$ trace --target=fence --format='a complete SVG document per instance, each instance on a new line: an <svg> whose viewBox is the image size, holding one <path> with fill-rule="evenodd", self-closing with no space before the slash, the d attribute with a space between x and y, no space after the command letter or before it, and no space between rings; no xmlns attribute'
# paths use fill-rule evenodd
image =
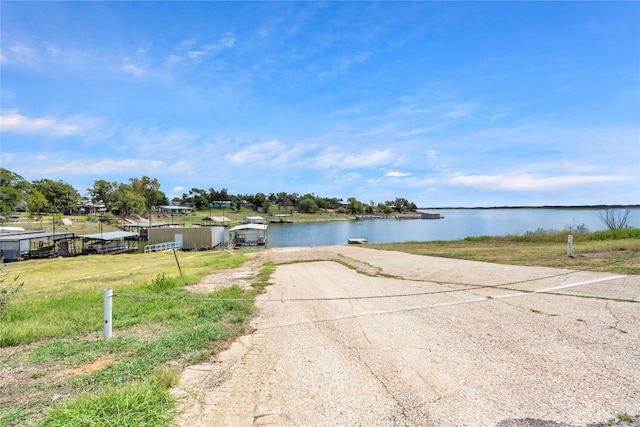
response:
<svg viewBox="0 0 640 427"><path fill-rule="evenodd" d="M177 249L182 249L183 245L183 241L178 241L176 242L167 242L149 245L146 246L144 250L145 253L151 253L156 252L169 251Z"/></svg>

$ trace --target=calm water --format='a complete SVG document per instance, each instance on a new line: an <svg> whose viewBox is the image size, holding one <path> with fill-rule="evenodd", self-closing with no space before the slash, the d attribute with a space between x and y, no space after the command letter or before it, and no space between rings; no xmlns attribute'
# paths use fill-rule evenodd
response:
<svg viewBox="0 0 640 427"><path fill-rule="evenodd" d="M414 241L459 240L466 237L488 235L492 236L519 235L540 229L551 230L563 230L569 227L586 226L589 231L605 230L606 227L600 218L598 210L515 209L470 209L466 210L430 210L425 212L441 214L445 219L433 220L405 220L385 219L358 221L334 221L314 223L269 224L267 247L317 246L345 245L348 238L366 237L370 243L386 243ZM640 209L633 209L629 225L635 228L640 228Z"/></svg>

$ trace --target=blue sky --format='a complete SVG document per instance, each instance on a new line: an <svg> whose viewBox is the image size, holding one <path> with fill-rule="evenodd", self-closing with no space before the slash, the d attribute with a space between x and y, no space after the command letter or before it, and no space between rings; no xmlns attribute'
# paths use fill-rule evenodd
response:
<svg viewBox="0 0 640 427"><path fill-rule="evenodd" d="M82 194L98 179L121 182L146 175L158 179L169 199L194 188L227 188L231 194L285 192L379 202L404 197L422 207L532 205L640 204L640 2L74 2L1 2L1 166L32 180L46 178L68 182Z"/></svg>

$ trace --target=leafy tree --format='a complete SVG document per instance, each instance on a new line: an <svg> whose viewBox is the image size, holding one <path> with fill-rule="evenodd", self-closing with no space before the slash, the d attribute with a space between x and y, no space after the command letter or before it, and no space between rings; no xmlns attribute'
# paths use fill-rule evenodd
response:
<svg viewBox="0 0 640 427"><path fill-rule="evenodd" d="M348 213L355 214L362 214L364 210L364 205L359 201L353 197L351 197L347 199L348 206L347 204L346 210Z"/></svg>
<svg viewBox="0 0 640 427"><path fill-rule="evenodd" d="M80 198L78 191L71 185L62 181L62 180L55 181L48 179L33 181L33 188L44 196L48 203L50 210L54 212L58 212L71 211L75 209Z"/></svg>
<svg viewBox="0 0 640 427"><path fill-rule="evenodd" d="M192 188L188 194L183 194L182 199L184 203L190 203L194 207L199 210L209 205L209 194L205 190L196 188Z"/></svg>
<svg viewBox="0 0 640 427"><path fill-rule="evenodd" d="M31 186L30 183L21 176L4 168L0 168L0 212L5 214L10 213L24 200Z"/></svg>
<svg viewBox="0 0 640 427"><path fill-rule="evenodd" d="M389 201L385 202L386 205L395 208L399 212L405 212L409 211L412 212L417 210L417 206L414 203L410 202L405 198L396 198L395 201Z"/></svg>
<svg viewBox="0 0 640 427"><path fill-rule="evenodd" d="M49 207L49 203L45 196L37 190L33 190L27 197L27 207L30 213L37 213L38 219L41 215L41 212L45 209Z"/></svg>
<svg viewBox="0 0 640 427"><path fill-rule="evenodd" d="M94 181L93 187L87 189L87 193L91 196L91 201L95 203L100 201L104 203L106 210L109 211L112 209L112 206L116 199L116 195L119 183L115 182L109 182L103 179Z"/></svg>
<svg viewBox="0 0 640 427"><path fill-rule="evenodd" d="M121 215L130 215L144 213L146 206L146 201L142 195L136 193L128 184L120 184L116 192L116 199L112 206L119 211Z"/></svg>
<svg viewBox="0 0 640 427"><path fill-rule="evenodd" d="M136 178L129 178L130 184L130 189L135 193L144 199L144 205L147 211L151 211L155 207L162 204L169 204L168 199L164 193L160 189L160 182L155 178L151 179L149 176L144 176L140 179Z"/></svg>
<svg viewBox="0 0 640 427"><path fill-rule="evenodd" d="M306 196L301 199L298 204L299 209L303 212L310 213L316 213L318 210L318 206L314 198L310 196Z"/></svg>

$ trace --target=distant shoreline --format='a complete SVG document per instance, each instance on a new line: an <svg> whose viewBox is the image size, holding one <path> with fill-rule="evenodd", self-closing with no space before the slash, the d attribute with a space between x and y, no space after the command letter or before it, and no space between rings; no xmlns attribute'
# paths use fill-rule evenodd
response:
<svg viewBox="0 0 640 427"><path fill-rule="evenodd" d="M569 210L573 209L577 210L598 209L636 209L640 208L640 205L579 205L573 206L551 205L545 206L504 206L484 207L480 206L476 207L419 207L418 210L481 210L504 209L564 209Z"/></svg>

